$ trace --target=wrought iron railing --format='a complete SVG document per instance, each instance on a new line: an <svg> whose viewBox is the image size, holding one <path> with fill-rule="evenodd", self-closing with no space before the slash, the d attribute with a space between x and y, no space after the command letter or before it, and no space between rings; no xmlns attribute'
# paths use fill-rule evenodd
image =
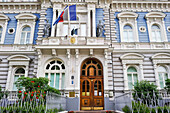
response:
<svg viewBox="0 0 170 113"><path fill-rule="evenodd" d="M114 100L114 105L115 110L122 110L123 107L128 106L130 109L132 113L134 112L141 113L170 113L170 94L165 90L157 92L154 91L152 92L136 92L130 91L121 95L115 97Z"/></svg>
<svg viewBox="0 0 170 113"><path fill-rule="evenodd" d="M66 108L66 97L57 94L45 92L28 92L30 93L22 92L17 92L7 91L9 92L0 93L3 95L0 95L1 98L0 103L0 113L9 113L7 112L19 113L24 112L28 113L32 112L37 113L42 113L40 112L48 113L53 112L55 109L56 113L58 111L65 110Z"/></svg>

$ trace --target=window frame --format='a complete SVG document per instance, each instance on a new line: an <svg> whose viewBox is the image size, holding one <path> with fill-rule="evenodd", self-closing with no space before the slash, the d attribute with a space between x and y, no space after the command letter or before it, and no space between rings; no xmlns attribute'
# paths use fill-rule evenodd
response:
<svg viewBox="0 0 170 113"><path fill-rule="evenodd" d="M157 70L158 76L159 80L158 78L159 82L160 89L162 89L166 86L165 83L165 76L167 73L167 80L168 78L168 73L166 65L158 65ZM160 79L159 75L160 77L160 73L161 74L163 81L162 79L163 84L163 88L161 88ZM159 72L159 68L162 67L167 71L165 72Z"/></svg>
<svg viewBox="0 0 170 113"><path fill-rule="evenodd" d="M1 37L0 44L3 44L5 40L5 38L7 27L8 21L10 20L9 17L3 14L0 14L0 25L2 28L2 32Z"/></svg>
<svg viewBox="0 0 170 113"><path fill-rule="evenodd" d="M22 73L20 73L16 74L16 71L21 68L24 69L25 72L25 67L16 67L14 70L13 79L14 77L13 82L13 86L12 87L13 91L18 91L14 89L15 76L18 75L16 76L20 76L17 78L21 78L19 77L23 76L25 77L26 76L24 72L24 74ZM22 74L23 74L23 75L22 76Z"/></svg>
<svg viewBox="0 0 170 113"><path fill-rule="evenodd" d="M160 12L149 12L151 13L147 13L145 16L145 17L147 21L146 20L147 24L148 30L150 42L156 42L153 40L152 33L152 27L153 25L157 25L160 29L161 31L161 35L162 41L155 41L158 42L168 42L167 35L165 27L164 17L165 19L166 15L167 14Z"/></svg>
<svg viewBox="0 0 170 113"><path fill-rule="evenodd" d="M22 30L21 29L21 33L20 37L21 35L20 40L20 44L26 44L30 44L31 35L31 27L29 26L23 26ZM25 38L24 43L21 43L22 35L22 34L24 32L25 33L25 37L24 40ZM23 30L24 28L28 27L30 28L30 31L24 31ZM27 43L27 37L28 33L30 33L29 42Z"/></svg>
<svg viewBox="0 0 170 113"><path fill-rule="evenodd" d="M134 79L134 74L138 75L137 76L137 80L139 80L139 75L138 70L136 65L129 65L127 68L127 78L129 73L130 75L131 73L132 79L132 86L133 84L132 89L129 88L129 84L128 86L129 91L130 90L134 89L134 82L135 84ZM131 66L132 67L137 71L135 72L128 72L128 70ZM128 82L129 83L129 79Z"/></svg>
<svg viewBox="0 0 170 113"><path fill-rule="evenodd" d="M136 19L138 18L138 14L133 12L122 12L118 14L117 17L119 20L120 35L120 41L123 42L127 42L125 41L124 40L124 34L123 36L124 30L124 26L126 25L130 25L132 27L133 33L133 37L134 41L132 42L139 42L138 33L137 20Z"/></svg>
<svg viewBox="0 0 170 113"><path fill-rule="evenodd" d="M127 24L128 25L124 25L123 29L123 36L124 42L132 42L129 40L132 38L134 43L134 40L135 42L133 34L133 30L132 26L131 26ZM125 30L127 33L127 40L125 41L125 35L124 37L125 33L124 34ZM126 26L130 26L132 28L130 29L125 29L124 27ZM132 37L129 37L129 33L131 32L132 33Z"/></svg>
<svg viewBox="0 0 170 113"><path fill-rule="evenodd" d="M65 89L65 84L64 85L63 87L62 85L64 84L61 82L65 81L63 82L65 83L66 69L65 65L63 61L59 59L55 59L48 61L44 67L45 70L44 73L45 78L47 73L48 74L48 78L50 81L51 77L51 74L55 73L54 74L54 81L53 86L50 86L56 88L55 85L56 87L56 74L59 73L59 89L57 90L60 90ZM54 66L57 66L61 69L59 70L49 70ZM48 65L53 61L55 61L55 63L50 65L49 69L48 70L46 69L47 65ZM64 65L65 69L62 69L62 65ZM58 60L59 62L60 60L61 64L57 63ZM63 78L63 73L64 75L64 80ZM49 82L49 86L50 84L52 82Z"/></svg>
<svg viewBox="0 0 170 113"><path fill-rule="evenodd" d="M31 28L30 39L29 43L27 44L33 44L34 34L35 30L35 26L37 18L35 15L28 13L24 13L20 14L14 17L17 19L17 26L16 33L15 37L14 44L20 44L21 34L22 29L26 26L29 26Z"/></svg>

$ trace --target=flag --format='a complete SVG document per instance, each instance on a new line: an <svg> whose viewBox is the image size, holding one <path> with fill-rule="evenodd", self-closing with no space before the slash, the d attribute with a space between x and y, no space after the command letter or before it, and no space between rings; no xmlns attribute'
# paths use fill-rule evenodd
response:
<svg viewBox="0 0 170 113"><path fill-rule="evenodd" d="M72 37L74 34L77 35L78 35L78 28L73 28L71 32Z"/></svg>
<svg viewBox="0 0 170 113"><path fill-rule="evenodd" d="M56 20L53 25L53 26L58 23L61 22L70 20L71 21L76 21L77 20L76 11L76 5L67 6L69 5L67 5L61 13L60 15ZM69 15L70 18L68 20L68 13ZM69 9L69 14L68 12Z"/></svg>

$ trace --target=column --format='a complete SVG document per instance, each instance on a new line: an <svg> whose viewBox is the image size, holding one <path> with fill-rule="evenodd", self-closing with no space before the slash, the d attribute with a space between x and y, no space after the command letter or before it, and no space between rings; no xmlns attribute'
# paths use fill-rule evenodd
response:
<svg viewBox="0 0 170 113"><path fill-rule="evenodd" d="M90 9L88 9L88 20L87 24L88 22L87 27L87 32L88 30L87 36L90 37L91 33L90 34L91 28L90 30L91 26L90 28L91 24L90 19Z"/></svg>
<svg viewBox="0 0 170 113"><path fill-rule="evenodd" d="M158 86L158 89L160 89L159 78L157 70L157 64L154 64L154 68L155 76L156 85Z"/></svg>
<svg viewBox="0 0 170 113"><path fill-rule="evenodd" d="M95 16L95 11L96 13L95 8L93 11L92 9L93 17L92 15L93 19L93 37L96 37L96 23L95 19L96 21Z"/></svg>
<svg viewBox="0 0 170 113"><path fill-rule="evenodd" d="M143 66L144 65L140 64L140 76L138 76L138 77L140 81L144 80L143 70Z"/></svg>
<svg viewBox="0 0 170 113"><path fill-rule="evenodd" d="M53 8L53 19L52 24L51 37L54 37L55 35L56 27L57 25L56 24L53 26L54 21L55 23L56 17L56 10L57 9Z"/></svg>
<svg viewBox="0 0 170 113"><path fill-rule="evenodd" d="M10 65L8 70L8 74L6 86L6 90L10 91L11 89L10 85L11 81L11 77L12 69L12 65Z"/></svg>
<svg viewBox="0 0 170 113"><path fill-rule="evenodd" d="M124 62L123 67L124 79L124 89L125 91L128 90L128 81L126 68L126 64Z"/></svg>
<svg viewBox="0 0 170 113"><path fill-rule="evenodd" d="M28 77L28 70L29 66L28 68L29 65L26 65L25 72L25 77Z"/></svg>

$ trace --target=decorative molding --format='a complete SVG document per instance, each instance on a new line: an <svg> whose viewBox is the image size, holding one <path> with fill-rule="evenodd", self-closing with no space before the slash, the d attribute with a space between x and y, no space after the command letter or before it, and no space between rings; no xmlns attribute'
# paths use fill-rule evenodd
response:
<svg viewBox="0 0 170 113"><path fill-rule="evenodd" d="M125 24L126 25L130 25L132 27L133 33L134 42L139 42L138 33L137 24L137 20L136 20L138 16L138 14L137 13L129 12L122 12L118 14L117 17L119 19L120 33L121 42L124 42L124 38L123 33Z"/></svg>
<svg viewBox="0 0 170 113"><path fill-rule="evenodd" d="M112 10L114 10L116 12L128 11L137 12L149 12L153 11L166 12L170 12L170 2L161 2L157 1L159 2L153 1L133 1L133 3L130 1L122 1L116 2L118 1L112 1L112 8L111 6Z"/></svg>

